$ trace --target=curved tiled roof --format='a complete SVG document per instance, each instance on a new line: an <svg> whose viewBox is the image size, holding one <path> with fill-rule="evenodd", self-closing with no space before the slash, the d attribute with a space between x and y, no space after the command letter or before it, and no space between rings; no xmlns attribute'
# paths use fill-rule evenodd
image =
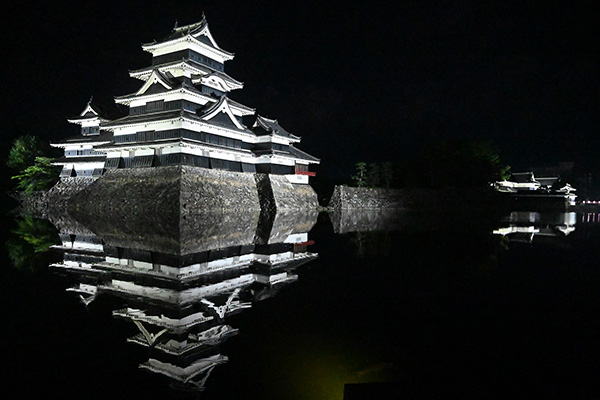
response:
<svg viewBox="0 0 600 400"><path fill-rule="evenodd" d="M205 17L203 14L202 20L199 22L179 27L176 24L172 31L164 38L159 41L155 40L149 43L142 44L142 47L146 47L153 46L158 44L165 43L186 37L187 36L191 36L205 45L211 47L217 51L230 56L235 55L232 53L224 50L210 40L208 36L212 37Z"/></svg>
<svg viewBox="0 0 600 400"><path fill-rule="evenodd" d="M252 128L261 128L271 134L272 134L288 138L294 140L300 140L300 137L294 135L285 130L278 122L276 119L269 119L261 116L257 114L256 120Z"/></svg>

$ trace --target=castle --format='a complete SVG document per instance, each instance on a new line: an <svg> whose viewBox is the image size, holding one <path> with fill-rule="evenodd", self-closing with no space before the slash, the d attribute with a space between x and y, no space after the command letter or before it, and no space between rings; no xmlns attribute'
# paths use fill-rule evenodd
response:
<svg viewBox="0 0 600 400"><path fill-rule="evenodd" d="M175 166L194 169L217 180L224 176L235 180L236 174L254 175L262 182L276 179L285 186L290 183L287 192L294 191L293 187L306 186L301 191L311 190L308 177L316 175L309 167L320 160L297 148L300 138L284 129L277 120L261 116L253 109L230 98L230 92L243 88L243 84L225 73L224 63L235 56L217 45L204 15L201 21L190 25L180 26L175 25L170 34L163 39L142 45L142 49L152 54L151 66L129 72L130 76L141 81L141 87L134 93L115 97L115 102L128 109L127 115L112 119L103 114L92 98L79 116L67 120L80 126L80 134L51 145L64 149L64 156L56 160L54 164L62 166L61 181L77 177L87 177L89 182L104 176L110 171L135 171L136 177L149 174L138 170Z"/></svg>

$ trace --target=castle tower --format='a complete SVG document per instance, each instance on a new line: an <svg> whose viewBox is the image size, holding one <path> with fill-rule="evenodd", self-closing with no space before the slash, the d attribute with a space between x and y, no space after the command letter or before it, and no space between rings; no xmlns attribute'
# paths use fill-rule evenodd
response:
<svg viewBox="0 0 600 400"><path fill-rule="evenodd" d="M106 168L130 168L186 165L238 172L259 172L286 176L291 183L308 183L308 177L314 175L309 169L309 165L319 163L318 159L296 148L301 138L291 134L281 127L277 121L256 115L255 110L230 98L230 92L243 88L243 84L225 73L224 63L234 58L234 54L219 47L211 33L204 16L200 22L180 27L176 25L168 36L161 40L143 44L142 49L152 55L151 66L130 72L130 76L143 82L137 92L115 98L116 103L129 107L128 115L114 120L101 122L100 128L111 132L114 136L112 142L99 145L94 149L106 154ZM246 125L247 118L254 121Z"/></svg>
<svg viewBox="0 0 600 400"><path fill-rule="evenodd" d="M95 147L108 144L112 141L112 132L100 131L100 124L109 120L102 118L97 105L93 104L93 99L90 99L84 109L78 116L67 119L71 123L80 125L81 129L79 134L57 143L52 143L51 146L64 149L64 155L54 161L54 165L58 165L62 166L60 177L96 177L102 175L105 163L106 156L103 152L98 152Z"/></svg>

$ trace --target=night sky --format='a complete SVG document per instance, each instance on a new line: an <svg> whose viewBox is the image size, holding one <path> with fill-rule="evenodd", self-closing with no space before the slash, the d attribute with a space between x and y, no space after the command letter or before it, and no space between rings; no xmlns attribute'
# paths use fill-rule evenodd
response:
<svg viewBox="0 0 600 400"><path fill-rule="evenodd" d="M7 151L12 138L28 132L52 141L77 133L77 127L65 120L80 113L91 96L109 106L113 97L135 92L143 83L128 76L128 71L150 65L151 55L141 50L141 44L166 36L177 20L180 26L199 21L205 12L212 34L221 47L236 54L235 60L225 63L225 72L245 84L244 89L232 92L230 97L254 108L260 115L278 119L282 126L304 140L297 146L322 159L319 171L337 180L358 161L397 161L409 159L425 145L445 138L490 139L497 145L503 162L521 170L531 165L569 161L596 170L600 165L596 152L600 149L600 94L599 17L591 3L544 1L535 6L506 2L400 1L396 2L300 1L271 2L251 1L197 1L47 2L41 6L26 2L14 2L2 12L4 55L2 126L4 130L3 153Z"/></svg>

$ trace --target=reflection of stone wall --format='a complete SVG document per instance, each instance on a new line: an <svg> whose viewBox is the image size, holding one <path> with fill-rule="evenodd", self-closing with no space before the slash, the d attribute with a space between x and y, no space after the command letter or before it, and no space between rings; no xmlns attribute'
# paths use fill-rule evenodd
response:
<svg viewBox="0 0 600 400"><path fill-rule="evenodd" d="M390 230L413 231L427 231L439 229L449 229L456 230L471 229L473 221L485 222L492 218L502 209L497 194L484 188L457 189L453 188L441 189L396 189L392 190L336 186L329 205L329 214L336 233L359 231Z"/></svg>
<svg viewBox="0 0 600 400"><path fill-rule="evenodd" d="M259 220L259 211L245 211L241 212L208 212L201 215L190 216L182 218L180 222L180 254L183 255L201 252L213 249L225 248L233 246L242 246L254 244L256 237L256 233Z"/></svg>
<svg viewBox="0 0 600 400"><path fill-rule="evenodd" d="M442 229L450 229L460 231L463 229L469 229L469 224L463 221L473 218L481 222L481 214L472 214L457 213L440 210L401 210L385 209L379 210L357 209L334 209L329 212L329 216L335 233L342 234L352 232L385 231L418 232L427 232Z"/></svg>
<svg viewBox="0 0 600 400"><path fill-rule="evenodd" d="M106 245L111 246L153 251L174 255L186 255L210 250L235 246L251 245L254 243L259 213L260 212L208 212L201 215L192 215L167 221L164 215L156 214L139 215L131 216L116 227L111 219L91 220L86 221L91 230L103 240Z"/></svg>
<svg viewBox="0 0 600 400"><path fill-rule="evenodd" d="M251 243L254 237L260 206L253 174L214 170L185 166L119 169L109 170L99 179L71 198L70 211L75 217L100 235L118 243L126 237L130 242L131 247L144 248L146 243L167 253L180 254L198 250L195 241L199 238L217 247L229 245L229 240L210 233L219 224L231 224L249 237L241 242ZM235 217L233 221L223 216L235 211L248 218ZM199 220L196 215L205 215ZM230 238L239 242L241 238Z"/></svg>
<svg viewBox="0 0 600 400"><path fill-rule="evenodd" d="M394 210L354 210L338 208L332 210L329 214L335 233L342 233L364 231L380 231L393 230L402 225L398 219L398 212Z"/></svg>
<svg viewBox="0 0 600 400"><path fill-rule="evenodd" d="M288 232L279 228L283 220L304 221L300 224L310 228L316 219L316 194L309 185L292 185L283 176L275 177L263 176L263 183L273 190L261 194L265 198L260 198L255 174L216 170L187 166L170 166L153 168L110 169L100 178L85 185L75 185L63 182L52 190L65 196L59 200L69 206L51 212L59 222L61 214L71 216L105 240L108 245L118 245L141 249L151 248L169 254L185 254L203 251L209 249L269 242L271 236L283 236ZM277 206L277 216L274 208L263 214L267 220L259 227L259 214L261 210L261 200L265 204L270 203ZM280 215L282 211L295 212L291 218L285 218ZM311 218L304 218L308 206L313 206ZM303 216L299 220L296 210ZM63 186L72 187L68 191Z"/></svg>
<svg viewBox="0 0 600 400"><path fill-rule="evenodd" d="M276 214L273 220L271 230L264 239L268 239L263 243L279 243L284 241L289 236L295 233L300 233L309 232L317 222L318 215L318 211L314 210L303 210L299 211L281 211Z"/></svg>

